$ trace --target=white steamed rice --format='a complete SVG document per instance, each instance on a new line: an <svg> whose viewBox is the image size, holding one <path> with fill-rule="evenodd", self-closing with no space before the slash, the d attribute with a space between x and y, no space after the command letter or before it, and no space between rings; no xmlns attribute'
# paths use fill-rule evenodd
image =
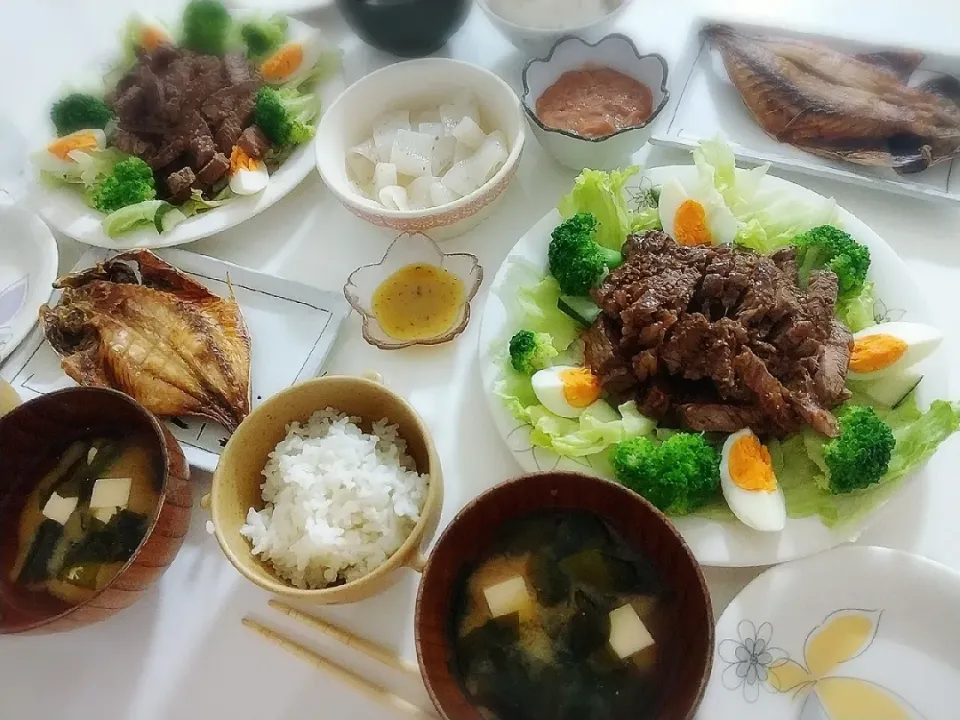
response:
<svg viewBox="0 0 960 720"><path fill-rule="evenodd" d="M251 508L240 533L252 541L254 554L271 563L278 574L300 588L323 588L338 581L349 582L363 577L384 563L404 542L420 518L429 481L428 474L418 475L413 459L406 454L406 443L386 419L373 423L372 434L363 433L358 420L329 408L314 413L304 426L296 422L289 424L286 436L271 453L263 473L262 496L267 506L258 512Z"/></svg>

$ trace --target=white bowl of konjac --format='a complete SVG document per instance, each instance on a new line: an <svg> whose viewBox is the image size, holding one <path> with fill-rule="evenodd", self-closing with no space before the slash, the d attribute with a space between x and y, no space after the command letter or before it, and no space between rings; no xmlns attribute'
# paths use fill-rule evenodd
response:
<svg viewBox="0 0 960 720"><path fill-rule="evenodd" d="M326 111L319 126L315 143L317 166L323 181L345 207L356 216L372 224L400 232L426 234L436 240L452 238L474 227L488 215L516 175L526 135L526 125L518 97L506 83L490 71L468 63L444 58L425 58L391 65L367 75L346 89ZM477 100L484 122L489 128L501 131L506 139L507 157L495 174L476 190L452 202L421 210L391 210L362 193L352 177L347 164L347 150L370 138L374 121L390 109L405 109L439 104L454 93L468 89Z"/></svg>
<svg viewBox="0 0 960 720"><path fill-rule="evenodd" d="M590 43L576 37L568 36L558 41L546 57L528 61L522 73L522 105L537 139L545 150L564 166L579 171L585 168L608 170L630 164L631 156L648 141L655 122L669 101L667 61L656 53L641 54L631 39L623 34L610 34L596 43ZM644 119L603 136L585 136L571 130L548 126L538 114L538 100L566 73L586 69L610 69L649 88L650 112Z"/></svg>

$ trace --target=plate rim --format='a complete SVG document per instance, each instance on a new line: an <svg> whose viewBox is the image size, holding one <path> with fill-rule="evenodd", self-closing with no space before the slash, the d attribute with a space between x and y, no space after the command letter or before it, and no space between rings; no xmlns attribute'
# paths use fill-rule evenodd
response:
<svg viewBox="0 0 960 720"><path fill-rule="evenodd" d="M106 236L101 227L102 214L85 206L77 193L65 189L45 186L32 162L28 161L26 178L28 201L33 209L50 226L74 240L88 246L118 251L134 249L160 250L194 242L239 226L277 203L300 186L315 168L314 138L299 147L271 177L280 179L260 193L251 196L234 198L224 206L190 218L167 233L159 234L151 228L142 229L113 238ZM322 98L321 113L314 124L318 126L324 112L347 86L342 61L338 73L317 83L315 90ZM286 13L292 37L301 37L322 31ZM252 12L244 9L230 9L231 16L242 17ZM72 228L75 224L94 222L81 232ZM332 48L342 51L338 44L328 40ZM96 65L103 57L97 56L89 64ZM106 56L112 59L117 54L112 49Z"/></svg>
<svg viewBox="0 0 960 720"><path fill-rule="evenodd" d="M714 567L755 567L790 561L809 556L854 540L868 527L881 518L893 501L921 478L924 468L918 468L901 481L880 504L863 517L835 528L827 528L817 516L788 520L788 527L798 534L790 548L783 548L780 534L765 544L757 543L748 554L741 549L731 556L727 543L737 537L721 527L727 523L703 517L670 517L702 565ZM503 304L497 294L508 268L519 262L530 263L529 253L525 252L535 230L556 225L560 217L556 209L552 209L522 235L509 251L494 275L484 303L478 340L478 351L481 380L489 411L504 445L525 472L535 471L540 464L532 450L516 451L511 446L509 436L518 430L517 423L492 391L492 382L496 380L496 369L490 358L491 346L503 332L502 324L492 329L492 315L503 315L501 307L488 312L492 303ZM845 227L870 245L875 257L884 256L883 265L896 270L901 277L900 283L912 297L911 305L919 320L934 317L930 302L900 257L880 235L852 213L838 205L838 212ZM653 183L680 174L697 172L694 164L647 167L637 178L650 178ZM935 355L933 371L927 373L930 381L925 387L941 384L947 393L950 383L945 355ZM767 173L763 184L774 183L820 198L825 197L798 183ZM539 453L553 463L558 456L544 450ZM570 467L571 460L566 468L589 472L589 466ZM719 537L707 537L712 532Z"/></svg>
<svg viewBox="0 0 960 720"><path fill-rule="evenodd" d="M50 229L37 215L23 207L12 204L8 205L0 203L0 216L8 213L20 219L30 231L28 242L33 242L37 248L42 260L42 267L37 268L37 291L44 302L48 301L53 292L53 283L57 280L59 265L59 247ZM13 318L14 321L26 314L33 313L31 322L11 323L12 328L21 328L11 333L9 341L0 350L0 366L4 363L30 335L37 323L36 309L28 308L27 302ZM40 289L44 285L49 289L45 296ZM35 293L31 292L28 297L28 301Z"/></svg>

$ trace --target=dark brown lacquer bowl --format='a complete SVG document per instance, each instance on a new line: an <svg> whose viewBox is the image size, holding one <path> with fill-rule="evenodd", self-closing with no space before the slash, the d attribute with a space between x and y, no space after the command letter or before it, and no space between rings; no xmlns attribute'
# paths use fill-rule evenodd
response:
<svg viewBox="0 0 960 720"><path fill-rule="evenodd" d="M452 603L456 586L470 567L482 556L501 524L539 512L553 510L580 510L594 513L615 529L631 547L651 560L678 605L678 635L668 644L664 643L660 658L666 680L662 696L666 700L657 720L685 720L692 718L702 699L711 672L714 642L714 625L711 602L702 572L685 542L666 517L642 497L614 483L576 472L545 472L521 476L490 489L465 507L441 535L425 567L416 605L416 644L421 672L432 701L442 717L451 720L481 720L481 716L465 696L454 671Z"/></svg>
<svg viewBox="0 0 960 720"><path fill-rule="evenodd" d="M153 415L125 394L109 389L80 387L62 390L35 398L0 418L0 633L49 633L69 630L100 621L135 603L173 561L189 528L192 505L192 489L189 483L189 469L178 443ZM24 503L42 474L35 471L38 465L46 465L73 440L89 433L115 433L119 427L127 431L141 431L156 438L155 450L158 464L166 469L157 510L145 538L133 556L109 585L87 602L72 606L50 595L25 591L10 581L10 572L16 557L19 519Z"/></svg>

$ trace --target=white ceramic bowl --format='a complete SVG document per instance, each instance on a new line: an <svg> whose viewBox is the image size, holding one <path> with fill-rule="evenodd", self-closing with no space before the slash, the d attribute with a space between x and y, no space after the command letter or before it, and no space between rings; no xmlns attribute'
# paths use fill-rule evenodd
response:
<svg viewBox="0 0 960 720"><path fill-rule="evenodd" d="M558 39L567 35L575 35L591 42L598 40L609 32L618 18L634 0L622 0L619 6L608 14L593 23L559 29L543 28L519 25L504 18L492 10L488 0L477 0L477 3L494 26L518 49L534 57L541 56L548 52Z"/></svg>
<svg viewBox="0 0 960 720"><path fill-rule="evenodd" d="M343 205L355 215L373 224L407 233L424 233L436 240L446 239L463 233L479 223L489 212L516 174L526 134L526 128L519 100L511 87L490 71L468 63L444 58L426 58L394 64L365 76L347 89L326 111L319 126L315 143L317 165L322 179ZM405 211L390 210L361 194L347 174L346 151L371 136L373 121L388 109L439 102L455 90L469 89L476 96L486 123L505 134L509 151L506 161L490 180L474 192L453 202L430 209Z"/></svg>
<svg viewBox="0 0 960 720"><path fill-rule="evenodd" d="M647 142L652 132L653 124L668 103L669 93L667 89L668 67L664 58L657 53L641 54L631 39L621 34L610 34L594 44L572 36L561 38L545 58L530 60L524 68L522 104L534 133L541 145L562 164L577 171L587 168L609 170L629 163L630 157ZM588 138L569 131L546 127L541 122L535 112L537 99L564 73L585 66L605 66L630 76L649 87L652 94L652 113L642 124L626 128L603 138Z"/></svg>

